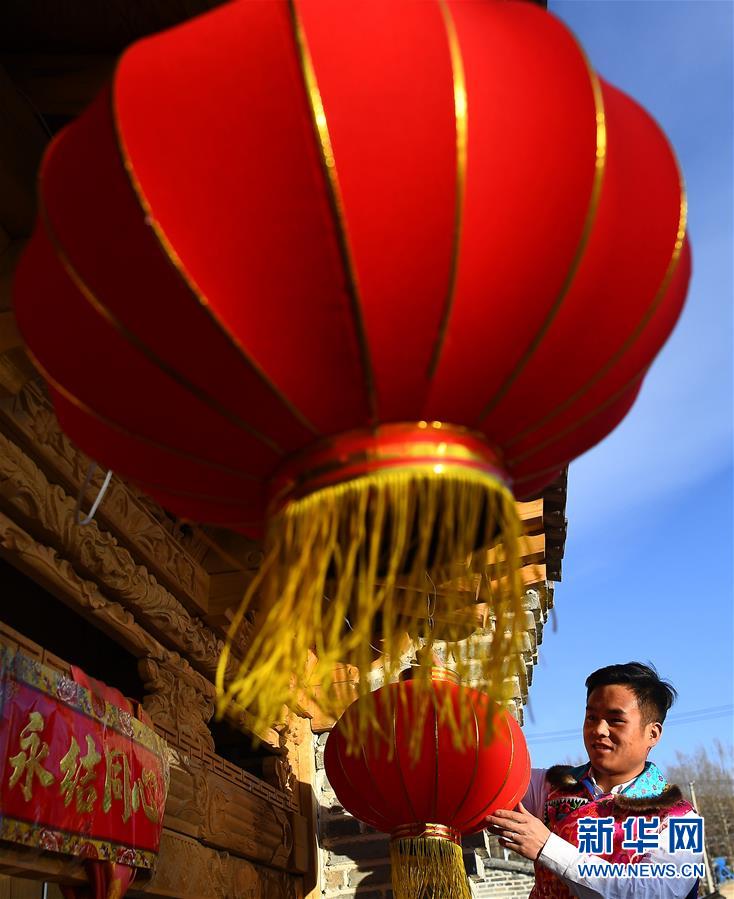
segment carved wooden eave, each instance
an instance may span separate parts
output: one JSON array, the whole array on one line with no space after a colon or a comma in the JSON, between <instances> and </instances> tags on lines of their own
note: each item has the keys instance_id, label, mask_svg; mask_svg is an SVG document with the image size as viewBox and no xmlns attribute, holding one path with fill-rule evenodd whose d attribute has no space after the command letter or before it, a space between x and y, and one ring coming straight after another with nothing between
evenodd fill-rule
<instances>
[{"instance_id":1,"label":"carved wooden eave","mask_svg":"<svg viewBox=\"0 0 734 899\"><path fill-rule=\"evenodd\" d=\"M193 594L208 584L207 573L163 527L153 514L152 503L143 503L130 488L113 478L98 519L81 528L75 520L76 495L82 486L90 460L83 456L62 433L39 384L28 381L18 395L0 401L0 509L41 543L56 550L64 558L72 560L77 574L98 584L108 599L120 602L133 613L143 627L168 647L183 654L198 671L213 681L222 644L222 635L210 629L194 611ZM206 607L206 596L199 596L199 615ZM159 583L163 575L170 586ZM179 572L178 582L172 572Z\"/></svg>"},{"instance_id":2,"label":"carved wooden eave","mask_svg":"<svg viewBox=\"0 0 734 899\"><path fill-rule=\"evenodd\" d=\"M153 881L136 885L135 893L180 897L218 897L245 894L293 897L303 894L300 876L309 868L312 837L310 741L304 741L308 723L295 717L258 735L276 752L259 779L216 755L209 723L214 711L214 675L228 618L220 609L209 623L208 594L212 580L206 561L224 551L217 540L184 528L148 499L115 477L94 522L81 528L75 521L76 495L84 482L89 462L61 432L39 380L28 380L28 372L7 355L0 355L0 555L135 656L145 692L143 706L170 747L172 773L160 862ZM0 870L20 870L37 877L62 877L68 882L81 882L84 872L77 864L2 846ZM0 625L0 639L63 670L66 662L49 654L26 637ZM247 565L260 559L253 547L237 546ZM232 723L246 731L249 726L249 716L241 712ZM88 487L85 503L91 502L99 485L98 478ZM199 862L190 881L183 860ZM241 651L247 643L247 628L238 643ZM22 598L3 596L5 604Z\"/></svg>"}]
</instances>

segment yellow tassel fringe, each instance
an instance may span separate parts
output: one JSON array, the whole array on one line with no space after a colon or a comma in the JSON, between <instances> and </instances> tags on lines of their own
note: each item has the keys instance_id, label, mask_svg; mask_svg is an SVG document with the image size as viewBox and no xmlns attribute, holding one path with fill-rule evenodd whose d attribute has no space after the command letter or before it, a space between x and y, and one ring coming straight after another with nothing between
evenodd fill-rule
<instances>
[{"instance_id":1,"label":"yellow tassel fringe","mask_svg":"<svg viewBox=\"0 0 734 899\"><path fill-rule=\"evenodd\" d=\"M395 899L472 899L464 866L461 846L449 840L433 837L392 839L390 845L392 886Z\"/></svg>"},{"instance_id":2,"label":"yellow tassel fringe","mask_svg":"<svg viewBox=\"0 0 734 899\"><path fill-rule=\"evenodd\" d=\"M370 671L377 639L383 652L385 683L398 677L408 632L424 645L418 679L426 688L415 693L430 702L431 651L435 641L428 612L445 617L472 604L476 596L466 591L466 576L481 574L481 598L491 603L495 623L489 645L468 639L450 646L458 675L499 701L507 700L506 680L516 673L522 617L522 586L519 574L520 523L512 493L498 480L482 472L447 466L437 475L434 466L413 467L374 473L319 490L287 504L270 522L264 546L264 562L234 618L217 673L218 713L220 718L231 704L248 709L260 729L272 726L285 705L296 708L314 704L324 713L338 718L346 704L343 686L334 681L334 670L339 663L354 666L363 674ZM258 608L259 628L233 679L225 684L232 642L249 608ZM367 678L359 677L360 712L349 741L355 749L379 725ZM468 721L457 722L450 702L443 710L459 744ZM315 666L307 667L310 650L316 657ZM448 639L445 624L440 639ZM466 634L457 628L456 639Z\"/></svg>"}]
</instances>

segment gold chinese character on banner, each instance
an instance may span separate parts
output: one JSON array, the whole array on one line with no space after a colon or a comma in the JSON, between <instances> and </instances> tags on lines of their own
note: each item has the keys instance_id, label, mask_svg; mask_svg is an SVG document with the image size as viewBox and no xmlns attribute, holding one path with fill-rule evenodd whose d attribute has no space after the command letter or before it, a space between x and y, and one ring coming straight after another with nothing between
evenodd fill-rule
<instances>
[{"instance_id":1,"label":"gold chinese character on banner","mask_svg":"<svg viewBox=\"0 0 734 899\"><path fill-rule=\"evenodd\" d=\"M98 795L96 787L90 785L96 778L95 767L102 760L91 735L86 735L87 753L79 759L80 746L72 735L70 748L60 762L60 768L64 776L60 784L60 791L64 796L64 805L68 807L74 795L76 799L76 808L78 812L88 812L92 810Z\"/></svg>"},{"instance_id":2,"label":"gold chinese character on banner","mask_svg":"<svg viewBox=\"0 0 734 899\"><path fill-rule=\"evenodd\" d=\"M103 809L106 814L111 810L113 800L122 800L122 820L126 824L133 813L138 812L141 807L145 815L152 823L157 824L160 817L156 799L158 782L154 770L143 769L141 777L136 779L132 778L129 759L123 751L105 747L105 762L106 768L103 801Z\"/></svg>"},{"instance_id":3,"label":"gold chinese character on banner","mask_svg":"<svg viewBox=\"0 0 734 899\"><path fill-rule=\"evenodd\" d=\"M132 802L134 811L138 810L138 800L142 805L145 816L156 825L159 821L159 812L156 801L158 782L154 771L147 769L143 769L142 776L134 784Z\"/></svg>"},{"instance_id":4,"label":"gold chinese character on banner","mask_svg":"<svg viewBox=\"0 0 734 899\"><path fill-rule=\"evenodd\" d=\"M122 800L123 804L122 820L126 824L132 813L132 787L130 775L130 766L127 757L123 751L105 747L105 767L106 765L103 800L103 809L106 814L110 811L113 799ZM116 760L121 757L121 761Z\"/></svg>"},{"instance_id":5,"label":"gold chinese character on banner","mask_svg":"<svg viewBox=\"0 0 734 899\"><path fill-rule=\"evenodd\" d=\"M29 713L29 718L28 722L21 732L19 743L21 752L9 759L11 765L14 770L9 779L9 787L13 788L24 776L24 781L21 788L24 799L29 802L33 796L34 777L38 778L43 787L48 787L55 781L54 776L41 765L49 752L48 743L42 742L39 736L45 726L45 722L40 712L34 711Z\"/></svg>"}]
</instances>

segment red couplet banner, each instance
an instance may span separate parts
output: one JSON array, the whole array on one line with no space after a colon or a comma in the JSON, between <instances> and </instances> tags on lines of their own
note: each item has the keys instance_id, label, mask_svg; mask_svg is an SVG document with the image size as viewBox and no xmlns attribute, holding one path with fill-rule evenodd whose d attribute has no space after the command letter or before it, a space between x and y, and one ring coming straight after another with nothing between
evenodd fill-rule
<instances>
[{"instance_id":1,"label":"red couplet banner","mask_svg":"<svg viewBox=\"0 0 734 899\"><path fill-rule=\"evenodd\" d=\"M42 849L142 868L152 868L159 848L168 780L165 743L153 730L124 709L76 681L13 650L0 645L0 839Z\"/></svg>"}]
</instances>

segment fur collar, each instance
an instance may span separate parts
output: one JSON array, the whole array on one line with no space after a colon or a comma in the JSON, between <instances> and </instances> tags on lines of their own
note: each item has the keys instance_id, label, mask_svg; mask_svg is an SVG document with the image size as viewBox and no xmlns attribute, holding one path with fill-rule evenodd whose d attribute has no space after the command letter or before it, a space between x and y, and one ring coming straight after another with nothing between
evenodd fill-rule
<instances>
[{"instance_id":1,"label":"fur collar","mask_svg":"<svg viewBox=\"0 0 734 899\"><path fill-rule=\"evenodd\" d=\"M633 798L624 795L614 796L614 808L620 812L638 815L647 815L669 810L682 802L684 798L678 785L668 784L658 796L649 797Z\"/></svg>"},{"instance_id":2,"label":"fur collar","mask_svg":"<svg viewBox=\"0 0 734 899\"><path fill-rule=\"evenodd\" d=\"M568 765L555 765L547 770L546 775L546 779L552 788L571 787L575 787L579 785L577 779L573 773L576 769Z\"/></svg>"},{"instance_id":3,"label":"fur collar","mask_svg":"<svg viewBox=\"0 0 734 899\"><path fill-rule=\"evenodd\" d=\"M680 789L677 785L667 785L658 796L635 798L624 795L614 795L614 808L620 812L642 815L663 811L673 807L680 803L684 798ZM556 765L547 770L546 778L551 787L557 789L584 789L578 779L579 769L566 765ZM587 766L582 766L581 772L585 771Z\"/></svg>"}]
</instances>

